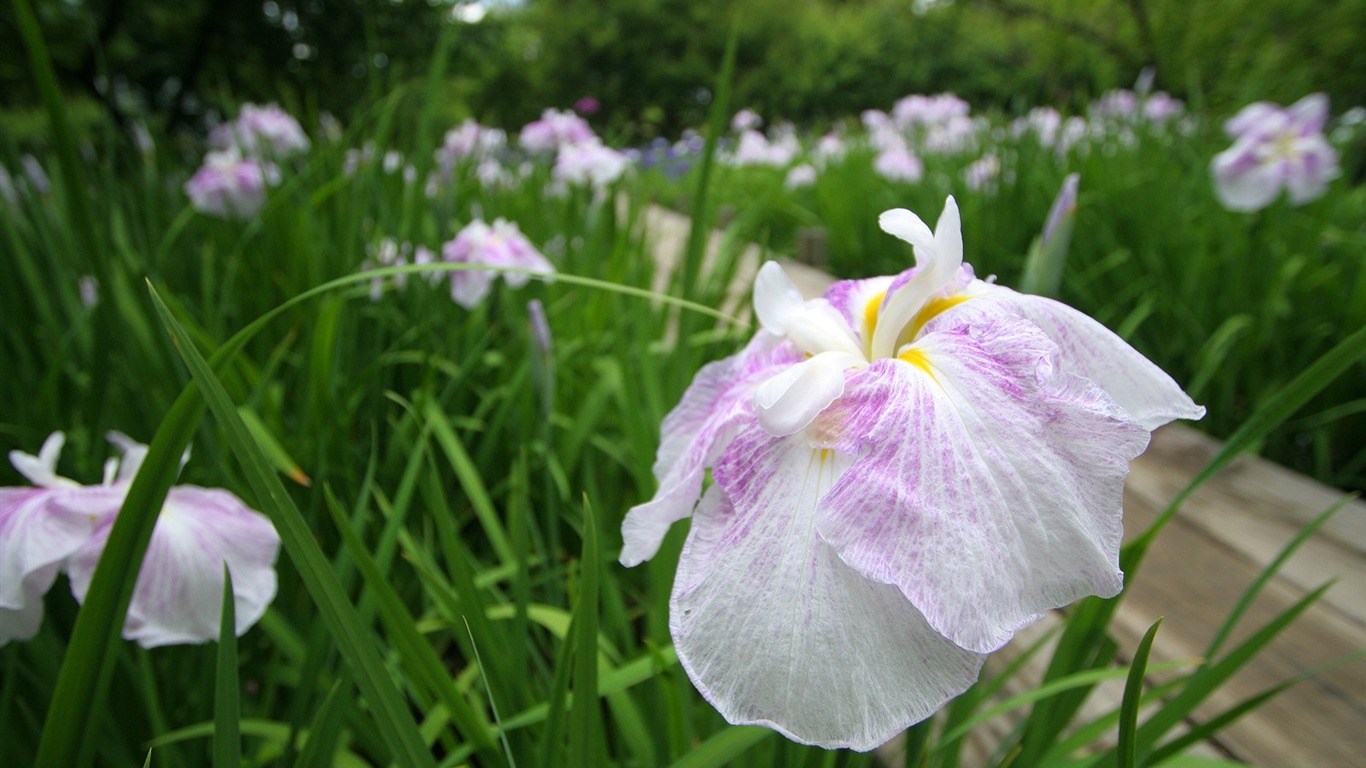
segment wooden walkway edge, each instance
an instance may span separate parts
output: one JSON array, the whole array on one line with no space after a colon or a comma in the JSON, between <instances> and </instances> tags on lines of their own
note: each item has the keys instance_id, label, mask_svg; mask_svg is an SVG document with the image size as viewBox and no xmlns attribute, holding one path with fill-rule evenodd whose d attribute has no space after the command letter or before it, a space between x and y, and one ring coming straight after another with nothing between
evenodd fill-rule
<instances>
[{"instance_id":1,"label":"wooden walkway edge","mask_svg":"<svg viewBox=\"0 0 1366 768\"><path fill-rule=\"evenodd\" d=\"M1196 721L1203 721L1273 686L1306 675L1312 675L1192 750L1197 754L1239 761L1261 768L1345 767L1366 765L1366 659L1350 657L1366 649L1366 503L1350 499L1326 526L1310 538L1271 580L1239 624L1223 653L1318 586L1336 580L1324 596L1196 711ZM1345 500L1343 494L1253 455L1241 456L1193 493L1157 540L1138 573L1129 575L1130 589L1111 626L1126 660L1149 626L1163 617L1150 662L1198 659L1243 593L1289 541L1322 511ZM1188 426L1174 423L1155 431L1149 449L1133 463L1125 491L1125 530L1130 537L1145 529L1219 450L1219 443ZM652 208L644 221L663 266L675 263L687 234L687 217ZM966 764L989 765L995 736L1010 731L1007 717L988 725L965 752ZM783 262L807 296L818 295L834 279L805 265ZM1053 615L1028 630L994 657L988 669L998 669L1060 618ZM1086 709L1097 714L1118 707L1121 683L1097 689ZM761 261L757 248L741 252L737 283L750 279ZM1038 680L1044 661L1018 679L1017 693ZM748 300L749 283L736 284L735 304Z\"/></svg>"}]
</instances>

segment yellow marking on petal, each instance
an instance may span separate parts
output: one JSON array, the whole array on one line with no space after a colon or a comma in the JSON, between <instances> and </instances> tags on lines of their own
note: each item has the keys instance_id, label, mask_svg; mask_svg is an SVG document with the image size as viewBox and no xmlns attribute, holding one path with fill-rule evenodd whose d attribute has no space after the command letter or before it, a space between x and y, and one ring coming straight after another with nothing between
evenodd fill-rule
<instances>
[{"instance_id":1,"label":"yellow marking on petal","mask_svg":"<svg viewBox=\"0 0 1366 768\"><path fill-rule=\"evenodd\" d=\"M928 322L941 313L968 300L969 296L961 294L951 296L934 298L926 302L899 336L897 342L898 346L913 341Z\"/></svg>"},{"instance_id":2,"label":"yellow marking on petal","mask_svg":"<svg viewBox=\"0 0 1366 768\"><path fill-rule=\"evenodd\" d=\"M904 361L920 369L933 378L934 378L933 370L930 362L927 356L920 350L913 348L907 348L897 355L897 359Z\"/></svg>"},{"instance_id":3,"label":"yellow marking on petal","mask_svg":"<svg viewBox=\"0 0 1366 768\"><path fill-rule=\"evenodd\" d=\"M863 307L863 338L870 341L866 343L872 343L873 335L873 329L877 329L877 314L882 308L882 299L887 298L887 291L882 291L874 297L869 299Z\"/></svg>"}]
</instances>

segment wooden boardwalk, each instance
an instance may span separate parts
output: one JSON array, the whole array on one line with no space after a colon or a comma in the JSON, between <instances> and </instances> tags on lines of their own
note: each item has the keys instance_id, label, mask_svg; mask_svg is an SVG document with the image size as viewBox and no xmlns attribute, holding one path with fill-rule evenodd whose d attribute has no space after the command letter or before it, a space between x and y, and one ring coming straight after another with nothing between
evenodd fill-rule
<instances>
[{"instance_id":1,"label":"wooden boardwalk","mask_svg":"<svg viewBox=\"0 0 1366 768\"><path fill-rule=\"evenodd\" d=\"M1334 579L1336 583L1272 644L1210 698L1194 719L1205 720L1279 683L1312 674L1192 751L1198 754L1239 761L1261 768L1352 768L1366 765L1366 659L1356 658L1313 674L1324 666L1366 650L1366 504L1352 500L1284 564L1243 619L1224 652L1307 593ZM1130 589L1111 628L1126 660L1154 620L1165 618L1152 650L1152 662L1198 659L1243 593L1303 526L1345 495L1254 456L1241 456L1194 493L1156 541L1138 574L1130 574ZM1125 493L1125 530L1131 536L1145 529L1210 460L1220 444L1187 426L1175 423L1155 431L1148 451L1133 462ZM662 263L672 264L687 234L686 218L656 209L646 219ZM987 725L965 752L966 764L988 765L995 737L1009 731L1012 723L1005 717ZM817 295L834 279L802 264L784 264L806 295ZM1059 618L1051 615L993 657L992 666L998 668ZM1086 708L1098 714L1117 707L1123 684L1098 688ZM742 253L741 279L751 277L761 258L756 248ZM1041 673L1041 665L1022 674L1019 691ZM738 285L732 305L748 300L749 284Z\"/></svg>"}]
</instances>

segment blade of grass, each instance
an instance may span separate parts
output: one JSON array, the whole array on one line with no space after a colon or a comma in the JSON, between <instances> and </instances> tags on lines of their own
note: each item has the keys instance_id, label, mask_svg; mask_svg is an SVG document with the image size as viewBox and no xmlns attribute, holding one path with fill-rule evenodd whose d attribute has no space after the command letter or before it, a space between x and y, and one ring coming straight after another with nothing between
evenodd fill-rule
<instances>
[{"instance_id":1,"label":"blade of grass","mask_svg":"<svg viewBox=\"0 0 1366 768\"><path fill-rule=\"evenodd\" d=\"M345 678L335 681L318 710L298 758L294 764L296 768L324 768L333 765L336 747L348 709L346 698L341 695L341 691L350 685Z\"/></svg>"},{"instance_id":2,"label":"blade of grass","mask_svg":"<svg viewBox=\"0 0 1366 768\"><path fill-rule=\"evenodd\" d=\"M401 695L380 658L373 639L351 605L302 516L238 415L222 384L153 288L149 285L153 303L221 427L256 496L259 507L269 515L280 534L282 544L320 610L369 705L381 735L397 762L416 768L435 764Z\"/></svg>"},{"instance_id":3,"label":"blade of grass","mask_svg":"<svg viewBox=\"0 0 1366 768\"><path fill-rule=\"evenodd\" d=\"M709 738L673 764L671 768L720 768L728 764L737 757L775 734L772 730L759 726L732 726L724 729Z\"/></svg>"},{"instance_id":4,"label":"blade of grass","mask_svg":"<svg viewBox=\"0 0 1366 768\"><path fill-rule=\"evenodd\" d=\"M1240 598L1211 641L1203 656L1208 660L1213 659L1226 641L1242 616L1264 587L1296 550L1356 496L1349 495L1332 505L1299 531L1261 572Z\"/></svg>"},{"instance_id":5,"label":"blade of grass","mask_svg":"<svg viewBox=\"0 0 1366 768\"><path fill-rule=\"evenodd\" d=\"M213 768L240 768L242 762L240 728L240 712L235 611L235 602L230 570L225 562L223 570L224 581L218 645L215 693L215 727L213 741Z\"/></svg>"},{"instance_id":6,"label":"blade of grass","mask_svg":"<svg viewBox=\"0 0 1366 768\"><path fill-rule=\"evenodd\" d=\"M575 637L573 684L574 697L570 709L569 765L584 768L596 768L605 756L599 754L602 745L599 703L598 668L598 635L599 631L598 572L601 567L595 513L586 498L584 502L583 537L578 602L574 613Z\"/></svg>"},{"instance_id":7,"label":"blade of grass","mask_svg":"<svg viewBox=\"0 0 1366 768\"><path fill-rule=\"evenodd\" d=\"M1119 759L1119 768L1135 768L1137 752L1136 735L1139 705L1143 688L1143 681L1152 645L1162 621L1160 617L1147 631L1138 646L1130 666L1125 688L1121 701L1118 734L1117 754Z\"/></svg>"},{"instance_id":8,"label":"blade of grass","mask_svg":"<svg viewBox=\"0 0 1366 768\"><path fill-rule=\"evenodd\" d=\"M344 543L361 573L367 588L373 593L380 617L411 680L424 688L447 708L456 727L464 738L487 750L495 748L487 726L457 689L446 668L426 640L418 631L414 622L398 595L378 567L346 517L341 506L329 492L327 506Z\"/></svg>"}]
</instances>

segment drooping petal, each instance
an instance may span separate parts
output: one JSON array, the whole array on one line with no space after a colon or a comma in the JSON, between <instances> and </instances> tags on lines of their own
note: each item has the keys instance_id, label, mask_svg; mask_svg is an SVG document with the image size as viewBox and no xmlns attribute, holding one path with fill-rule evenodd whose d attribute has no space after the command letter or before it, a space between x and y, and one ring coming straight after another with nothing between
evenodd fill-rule
<instances>
[{"instance_id":1,"label":"drooping petal","mask_svg":"<svg viewBox=\"0 0 1366 768\"><path fill-rule=\"evenodd\" d=\"M935 632L894 586L871 582L849 569L815 533L816 501L850 462L848 458L813 449L801 438L774 439L752 424L734 442L715 472L717 481L701 502L679 563L670 610L670 625L679 659L700 692L732 723L767 725L798 741L833 748L872 749L930 714L975 681L984 657L960 648Z\"/></svg>"},{"instance_id":2,"label":"drooping petal","mask_svg":"<svg viewBox=\"0 0 1366 768\"><path fill-rule=\"evenodd\" d=\"M633 566L653 557L669 528L675 522L689 516L701 494L705 470L715 462L734 436L738 419L752 412L751 400L754 387L780 370L801 361L801 354L777 335L761 330L743 350L732 357L710 363L700 370L679 403L666 417L661 427L661 439L654 468L659 487L652 499L632 508L623 521L622 532L624 544L620 557L622 565Z\"/></svg>"},{"instance_id":3,"label":"drooping petal","mask_svg":"<svg viewBox=\"0 0 1366 768\"><path fill-rule=\"evenodd\" d=\"M1246 212L1259 210L1271 204L1280 191L1281 181L1274 164L1259 162L1252 158L1252 148L1243 145L1243 140L1218 155L1211 161L1211 171L1214 179L1216 195L1223 206L1233 211Z\"/></svg>"},{"instance_id":4,"label":"drooping petal","mask_svg":"<svg viewBox=\"0 0 1366 768\"><path fill-rule=\"evenodd\" d=\"M845 426L836 448L860 457L823 500L819 532L851 568L872 580L897 585L935 629L965 649L993 652L1042 612L1092 594L1111 596L1123 586L1118 564L1123 483L1130 461L1146 447L1148 434L1098 388L1084 379L1052 371L1058 348L1033 325L1009 314L983 312L968 301L929 326L907 355L911 362L884 359L849 375L845 394L824 418Z\"/></svg>"},{"instance_id":5,"label":"drooping petal","mask_svg":"<svg viewBox=\"0 0 1366 768\"><path fill-rule=\"evenodd\" d=\"M123 636L147 648L173 644L199 643L218 639L225 563L232 575L238 636L261 618L276 592L274 564L280 544L279 536L267 518L227 491L180 485L170 490L148 546L125 621ZM72 590L78 601L83 601L112 524L112 519L97 529L92 539L69 559L68 568Z\"/></svg>"},{"instance_id":6,"label":"drooping petal","mask_svg":"<svg viewBox=\"0 0 1366 768\"><path fill-rule=\"evenodd\" d=\"M42 597L51 587L63 563L89 540L99 518L117 509L121 494L97 489L0 488L0 646L12 639L27 639L37 631L43 614ZM59 496L77 498L77 503L63 505L54 503Z\"/></svg>"},{"instance_id":7,"label":"drooping petal","mask_svg":"<svg viewBox=\"0 0 1366 768\"><path fill-rule=\"evenodd\" d=\"M906 209L899 208L886 211L879 215L879 226L885 232L912 244L916 266L925 268L933 258L936 245L934 233L918 215Z\"/></svg>"},{"instance_id":8,"label":"drooping petal","mask_svg":"<svg viewBox=\"0 0 1366 768\"><path fill-rule=\"evenodd\" d=\"M1059 352L1056 363L1060 372L1075 374L1095 382L1139 424L1150 431L1175 419L1201 419L1206 409L1196 404L1168 374L1103 325L1081 312L1053 299L1019 293L1012 290L978 281L967 290L972 293L992 301L1034 324L1058 346Z\"/></svg>"},{"instance_id":9,"label":"drooping petal","mask_svg":"<svg viewBox=\"0 0 1366 768\"><path fill-rule=\"evenodd\" d=\"M758 386L754 393L753 403L761 426L772 436L786 436L802 430L822 411L844 392L844 370L864 362L862 358L843 352L823 352L811 358L782 370Z\"/></svg>"}]
</instances>

